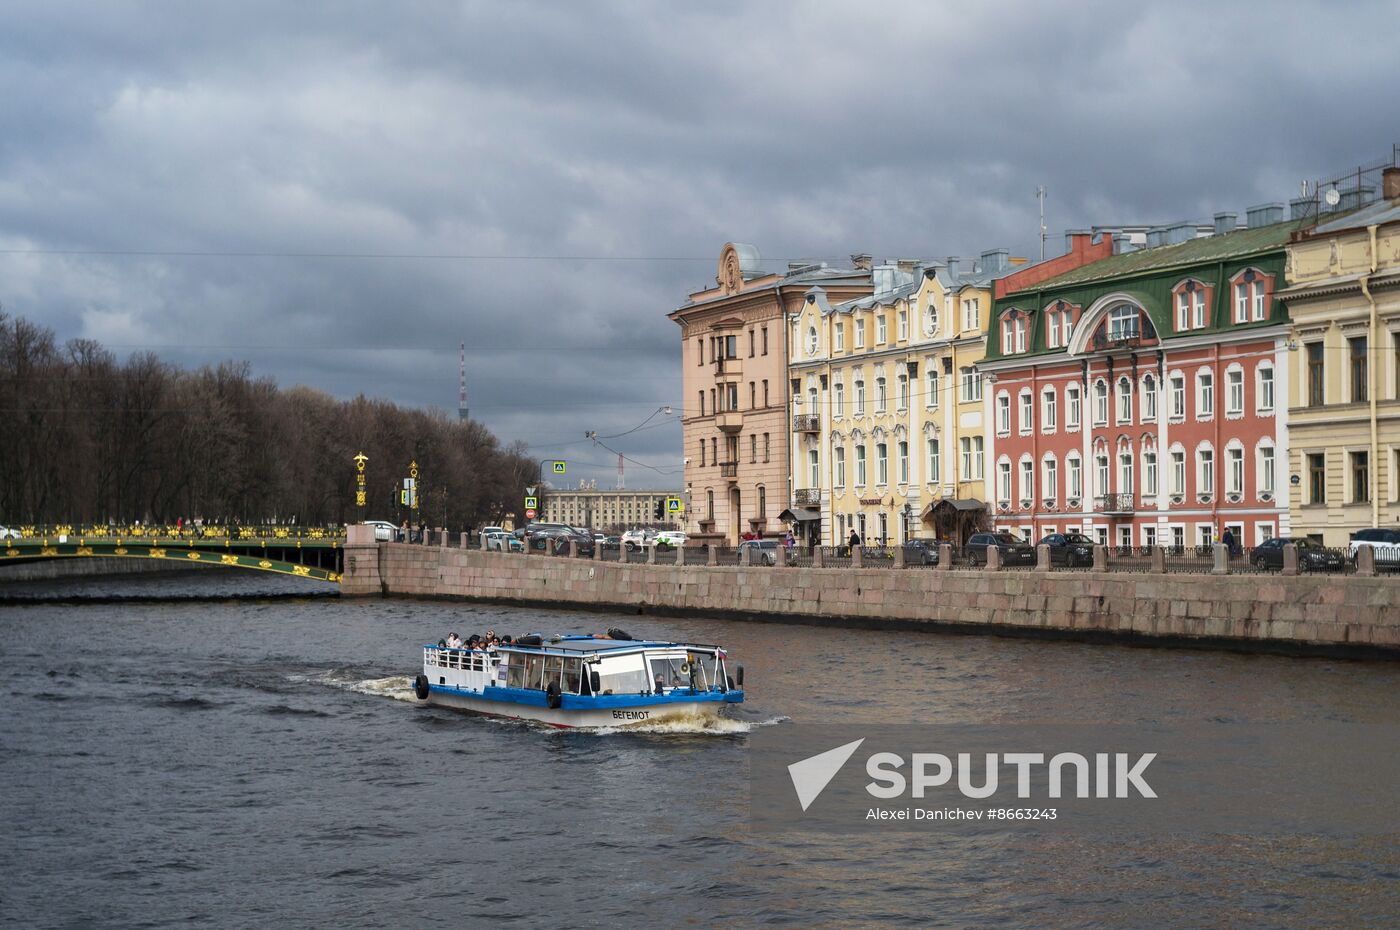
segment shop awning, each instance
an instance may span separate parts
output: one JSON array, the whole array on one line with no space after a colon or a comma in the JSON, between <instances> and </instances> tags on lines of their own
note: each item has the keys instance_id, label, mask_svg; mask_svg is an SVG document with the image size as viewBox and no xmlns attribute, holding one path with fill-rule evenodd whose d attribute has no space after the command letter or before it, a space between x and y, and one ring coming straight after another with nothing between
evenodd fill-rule
<instances>
[{"instance_id":1,"label":"shop awning","mask_svg":"<svg viewBox=\"0 0 1400 930\"><path fill-rule=\"evenodd\" d=\"M791 509L786 509L780 514L778 519L783 522L808 522L820 520L820 510L813 508L793 508Z\"/></svg>"},{"instance_id":2,"label":"shop awning","mask_svg":"<svg viewBox=\"0 0 1400 930\"><path fill-rule=\"evenodd\" d=\"M975 499L941 499L928 505L921 514L921 518L925 518L940 510L958 512L967 512L985 509L985 503Z\"/></svg>"}]
</instances>

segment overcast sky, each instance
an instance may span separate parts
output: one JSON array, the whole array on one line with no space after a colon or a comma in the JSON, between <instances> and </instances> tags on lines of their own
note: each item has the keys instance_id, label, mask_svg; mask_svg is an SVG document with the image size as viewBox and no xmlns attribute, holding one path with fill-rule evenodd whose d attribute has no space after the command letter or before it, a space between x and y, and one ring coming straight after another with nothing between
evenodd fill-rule
<instances>
[{"instance_id":1,"label":"overcast sky","mask_svg":"<svg viewBox=\"0 0 1400 930\"><path fill-rule=\"evenodd\" d=\"M70 336L98 338L122 355L147 347L184 366L244 357L280 382L456 410L458 342L466 340L471 413L504 440L525 439L540 457L569 459L571 475L613 486L616 456L583 440L584 430L621 434L680 397L679 332L665 314L710 282L725 241L753 242L775 269L796 258L969 256L999 246L1038 255L1036 185L1046 184L1052 255L1068 226L1189 219L1296 195L1299 183L1388 157L1400 134L1400 3L1080 3L1069 12L1044 3L353 3L57 3L8 0L0 16L0 305ZM628 465L628 487L680 486L680 425L661 415L608 445L660 471Z\"/></svg>"}]
</instances>

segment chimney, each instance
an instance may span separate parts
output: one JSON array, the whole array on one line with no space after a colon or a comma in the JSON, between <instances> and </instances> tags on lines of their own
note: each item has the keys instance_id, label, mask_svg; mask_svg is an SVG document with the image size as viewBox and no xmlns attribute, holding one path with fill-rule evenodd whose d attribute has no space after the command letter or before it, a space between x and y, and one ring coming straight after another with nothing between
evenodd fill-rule
<instances>
[{"instance_id":1,"label":"chimney","mask_svg":"<svg viewBox=\"0 0 1400 930\"><path fill-rule=\"evenodd\" d=\"M1065 230L1065 244L1066 254L1076 254L1081 252L1090 245L1090 230L1080 229Z\"/></svg>"},{"instance_id":2,"label":"chimney","mask_svg":"<svg viewBox=\"0 0 1400 930\"><path fill-rule=\"evenodd\" d=\"M851 260L856 270L870 271L872 267L872 256L867 253L857 253L851 255Z\"/></svg>"},{"instance_id":3,"label":"chimney","mask_svg":"<svg viewBox=\"0 0 1400 930\"><path fill-rule=\"evenodd\" d=\"M959 276L959 270L960 258L956 256L947 256L946 262L948 273L951 279L956 283Z\"/></svg>"},{"instance_id":4,"label":"chimney","mask_svg":"<svg viewBox=\"0 0 1400 930\"><path fill-rule=\"evenodd\" d=\"M1146 248L1152 248L1166 244L1167 227L1153 227L1148 230L1146 236Z\"/></svg>"},{"instance_id":5,"label":"chimney","mask_svg":"<svg viewBox=\"0 0 1400 930\"><path fill-rule=\"evenodd\" d=\"M1002 248L984 251L981 255L983 270L994 273L1001 271L1007 267L1009 262L1009 249Z\"/></svg>"},{"instance_id":6,"label":"chimney","mask_svg":"<svg viewBox=\"0 0 1400 930\"><path fill-rule=\"evenodd\" d=\"M1312 197L1303 197L1290 200L1290 220L1297 220L1315 216L1317 212L1317 200Z\"/></svg>"},{"instance_id":7,"label":"chimney","mask_svg":"<svg viewBox=\"0 0 1400 930\"><path fill-rule=\"evenodd\" d=\"M918 260L912 259L899 259L895 262L900 272L911 275L915 272L919 264Z\"/></svg>"},{"instance_id":8,"label":"chimney","mask_svg":"<svg viewBox=\"0 0 1400 930\"><path fill-rule=\"evenodd\" d=\"M1248 208L1246 212L1248 228L1253 229L1282 222L1284 218L1284 205L1276 202L1263 204Z\"/></svg>"},{"instance_id":9,"label":"chimney","mask_svg":"<svg viewBox=\"0 0 1400 930\"><path fill-rule=\"evenodd\" d=\"M1400 200L1400 166L1395 166L1384 169L1382 176L1382 196L1388 200Z\"/></svg>"},{"instance_id":10,"label":"chimney","mask_svg":"<svg viewBox=\"0 0 1400 930\"><path fill-rule=\"evenodd\" d=\"M1356 209L1369 203L1374 199L1375 189L1370 187L1361 187L1341 192L1341 198L1336 208L1339 211L1347 211Z\"/></svg>"},{"instance_id":11,"label":"chimney","mask_svg":"<svg viewBox=\"0 0 1400 930\"><path fill-rule=\"evenodd\" d=\"M1165 229L1166 244L1176 244L1186 242L1196 238L1196 224L1185 222L1171 225Z\"/></svg>"},{"instance_id":12,"label":"chimney","mask_svg":"<svg viewBox=\"0 0 1400 930\"><path fill-rule=\"evenodd\" d=\"M1134 250L1131 241L1131 237L1125 233L1119 232L1112 235L1113 247L1113 254L1121 254Z\"/></svg>"},{"instance_id":13,"label":"chimney","mask_svg":"<svg viewBox=\"0 0 1400 930\"><path fill-rule=\"evenodd\" d=\"M1222 212L1214 214L1214 234L1219 235L1226 234L1234 231L1237 227L1237 214L1232 212Z\"/></svg>"}]
</instances>

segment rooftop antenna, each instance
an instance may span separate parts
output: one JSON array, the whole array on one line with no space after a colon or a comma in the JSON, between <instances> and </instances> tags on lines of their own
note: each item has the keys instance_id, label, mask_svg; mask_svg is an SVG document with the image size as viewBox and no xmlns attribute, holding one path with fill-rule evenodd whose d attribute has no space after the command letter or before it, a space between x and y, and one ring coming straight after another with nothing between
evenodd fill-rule
<instances>
[{"instance_id":1,"label":"rooftop antenna","mask_svg":"<svg viewBox=\"0 0 1400 930\"><path fill-rule=\"evenodd\" d=\"M617 464L617 479L616 490L625 490L624 465L624 456L619 452Z\"/></svg>"},{"instance_id":2,"label":"rooftop antenna","mask_svg":"<svg viewBox=\"0 0 1400 930\"><path fill-rule=\"evenodd\" d=\"M459 399L458 412L460 421L466 421L470 418L467 403L465 354L465 343L461 342L459 350L460 354L459 375Z\"/></svg>"},{"instance_id":3,"label":"rooftop antenna","mask_svg":"<svg viewBox=\"0 0 1400 930\"><path fill-rule=\"evenodd\" d=\"M1040 210L1040 259L1043 263L1045 259L1045 255L1047 236L1047 229L1045 221L1045 200L1047 193L1046 186L1040 185L1036 189L1036 196L1039 202Z\"/></svg>"}]
</instances>

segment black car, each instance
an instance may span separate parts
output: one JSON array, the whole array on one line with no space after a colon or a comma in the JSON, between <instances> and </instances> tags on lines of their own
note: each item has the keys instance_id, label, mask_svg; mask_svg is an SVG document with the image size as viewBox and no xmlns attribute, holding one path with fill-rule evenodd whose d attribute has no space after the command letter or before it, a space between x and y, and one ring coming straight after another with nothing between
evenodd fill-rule
<instances>
[{"instance_id":1,"label":"black car","mask_svg":"<svg viewBox=\"0 0 1400 930\"><path fill-rule=\"evenodd\" d=\"M940 541L927 539L915 538L906 541L903 546L905 562L908 565L918 564L927 565L937 565L939 561L939 551Z\"/></svg>"},{"instance_id":2,"label":"black car","mask_svg":"<svg viewBox=\"0 0 1400 930\"><path fill-rule=\"evenodd\" d=\"M1007 532L977 533L972 535L966 546L968 563L985 565L987 561L987 549L993 547L999 549L1002 565L1034 564L1036 560L1035 549L1017 535Z\"/></svg>"},{"instance_id":3,"label":"black car","mask_svg":"<svg viewBox=\"0 0 1400 930\"><path fill-rule=\"evenodd\" d=\"M1339 551L1327 549L1306 538L1272 538L1253 548L1249 557L1250 565L1256 569L1282 570L1284 546L1291 543L1297 547L1298 571L1343 571L1347 562Z\"/></svg>"},{"instance_id":4,"label":"black car","mask_svg":"<svg viewBox=\"0 0 1400 930\"><path fill-rule=\"evenodd\" d=\"M1063 565L1071 568L1081 565L1092 564L1094 543L1091 538L1080 533L1049 533L1041 539L1038 545L1043 545L1048 547L1052 565Z\"/></svg>"}]
</instances>

